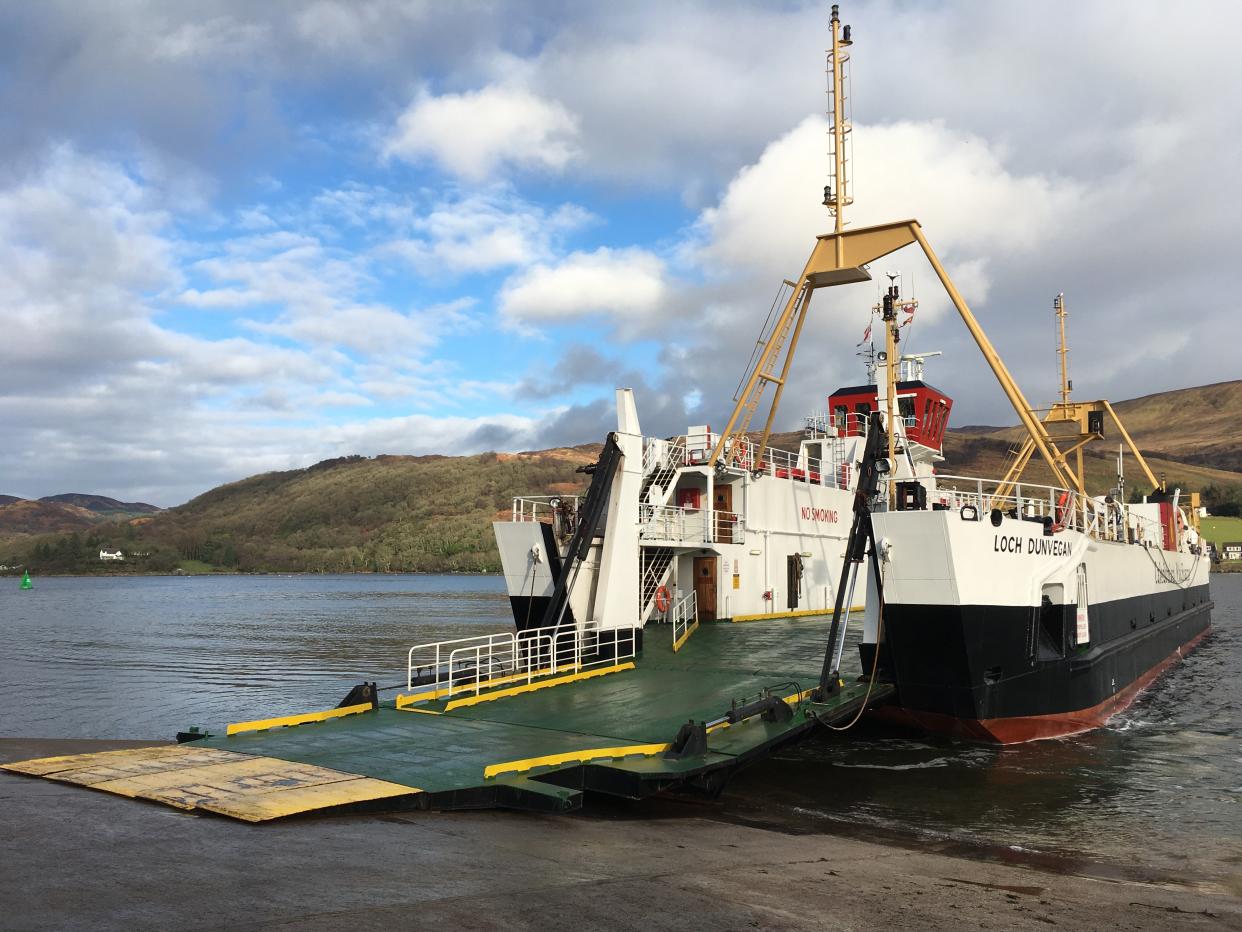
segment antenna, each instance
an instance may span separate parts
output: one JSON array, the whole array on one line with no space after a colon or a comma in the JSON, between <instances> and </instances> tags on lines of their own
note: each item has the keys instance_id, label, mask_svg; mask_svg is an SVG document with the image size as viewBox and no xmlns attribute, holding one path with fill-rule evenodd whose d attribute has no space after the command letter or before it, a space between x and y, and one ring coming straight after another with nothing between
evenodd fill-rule
<instances>
[{"instance_id":1,"label":"antenna","mask_svg":"<svg viewBox=\"0 0 1242 932\"><path fill-rule=\"evenodd\" d=\"M830 133L831 147L829 153L831 164L829 183L824 190L824 204L835 219L835 233L842 234L844 225L844 208L854 202L848 175L848 165L852 148L850 141L851 124L849 118L848 68L849 56L846 51L852 44L851 27L847 25L841 30L838 4L832 4L830 27L832 39L831 49L827 52L827 62Z\"/></svg>"}]
</instances>

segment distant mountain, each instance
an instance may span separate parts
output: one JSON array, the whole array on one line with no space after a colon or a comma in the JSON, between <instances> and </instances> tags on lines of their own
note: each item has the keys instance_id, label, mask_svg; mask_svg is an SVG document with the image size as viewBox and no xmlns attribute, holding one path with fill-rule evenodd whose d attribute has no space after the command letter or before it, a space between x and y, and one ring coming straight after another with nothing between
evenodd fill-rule
<instances>
[{"instance_id":1,"label":"distant mountain","mask_svg":"<svg viewBox=\"0 0 1242 932\"><path fill-rule=\"evenodd\" d=\"M124 502L105 496L86 493L65 493L43 497L38 501L68 504L83 508L93 512L109 515L115 514L132 515L153 514L162 510L156 506L140 502Z\"/></svg>"},{"instance_id":2,"label":"distant mountain","mask_svg":"<svg viewBox=\"0 0 1242 932\"><path fill-rule=\"evenodd\" d=\"M146 503L127 503L105 496L82 493L67 493L29 500L7 495L0 496L0 535L34 535L82 531L107 522L148 516L158 513L161 509Z\"/></svg>"},{"instance_id":3,"label":"distant mountain","mask_svg":"<svg viewBox=\"0 0 1242 932\"><path fill-rule=\"evenodd\" d=\"M107 519L87 509L66 503L24 500L18 500L0 506L0 534L19 534L24 535L72 532L86 530Z\"/></svg>"}]
</instances>

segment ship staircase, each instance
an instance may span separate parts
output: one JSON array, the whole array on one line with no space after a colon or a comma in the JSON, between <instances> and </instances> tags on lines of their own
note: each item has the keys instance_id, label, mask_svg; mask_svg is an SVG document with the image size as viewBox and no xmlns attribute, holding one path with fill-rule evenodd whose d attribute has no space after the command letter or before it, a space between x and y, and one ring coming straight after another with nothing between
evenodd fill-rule
<instances>
[{"instance_id":1,"label":"ship staircase","mask_svg":"<svg viewBox=\"0 0 1242 932\"><path fill-rule=\"evenodd\" d=\"M640 562L641 580L639 606L640 612L640 620L645 623L658 613L656 598L661 587L667 587L671 577L674 552L673 547L657 546L643 546L640 551ZM660 621L666 620L661 616Z\"/></svg>"},{"instance_id":2,"label":"ship staircase","mask_svg":"<svg viewBox=\"0 0 1242 932\"><path fill-rule=\"evenodd\" d=\"M671 440L649 440L644 451L643 478L639 497L643 515L649 519L667 514L679 471L685 461L685 437L678 437ZM642 544L640 536L640 561L639 614L640 622L645 623L654 616L663 614L658 611L655 598L661 587L668 587L672 577L674 548L658 544Z\"/></svg>"}]
</instances>

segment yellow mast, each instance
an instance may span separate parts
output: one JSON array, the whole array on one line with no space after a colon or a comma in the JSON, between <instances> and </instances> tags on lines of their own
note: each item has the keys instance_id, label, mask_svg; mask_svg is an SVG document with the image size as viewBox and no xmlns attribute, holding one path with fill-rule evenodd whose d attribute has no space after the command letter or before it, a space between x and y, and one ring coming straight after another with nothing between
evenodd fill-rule
<instances>
[{"instance_id":1,"label":"yellow mast","mask_svg":"<svg viewBox=\"0 0 1242 932\"><path fill-rule=\"evenodd\" d=\"M1061 384L1061 403L1068 407L1071 384L1068 378L1067 363L1067 349L1065 333L1065 319L1066 315L1063 291L1054 298L1054 308L1059 327L1058 349L1060 362Z\"/></svg>"},{"instance_id":2,"label":"yellow mast","mask_svg":"<svg viewBox=\"0 0 1242 932\"><path fill-rule=\"evenodd\" d=\"M850 26L841 27L838 7L834 3L830 22L829 85L832 151L830 184L825 187L823 202L834 218L834 232L820 235L799 279L792 283L788 298L717 442L709 460L711 466L736 465L743 444L731 442L744 436L767 384L776 385L758 454L762 458L814 290L870 280L869 264L901 248L917 242L1027 432L1029 448L1022 465L1037 452L1049 468L1053 483L1085 494L1081 469L1076 473L1067 461L1067 452L1060 449L1022 393L924 235L917 220L909 219L861 228L845 229L844 208L853 202L849 183L847 81L848 48L852 45ZM1073 418L1083 406L1071 404L1055 406ZM787 339L789 343L783 366L777 367ZM1099 408L1112 413L1104 402ZM1140 457L1145 473L1151 474Z\"/></svg>"}]
</instances>

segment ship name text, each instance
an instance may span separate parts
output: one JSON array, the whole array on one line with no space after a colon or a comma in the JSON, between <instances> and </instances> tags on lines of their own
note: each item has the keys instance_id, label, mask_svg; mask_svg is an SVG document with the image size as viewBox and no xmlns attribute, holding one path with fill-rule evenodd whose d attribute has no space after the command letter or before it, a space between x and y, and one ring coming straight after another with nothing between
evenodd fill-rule
<instances>
[{"instance_id":1,"label":"ship name text","mask_svg":"<svg viewBox=\"0 0 1242 932\"><path fill-rule=\"evenodd\" d=\"M1040 537L1028 537L1024 538L1018 535L999 535L994 535L994 552L1005 553L1056 556L1068 556L1071 551L1071 544L1067 541L1054 538Z\"/></svg>"}]
</instances>

